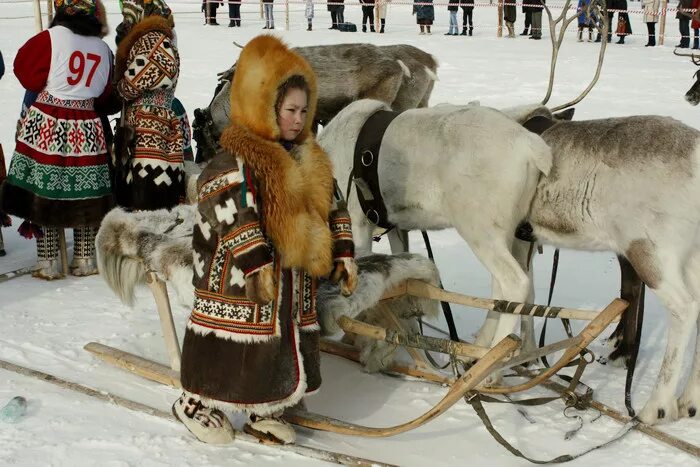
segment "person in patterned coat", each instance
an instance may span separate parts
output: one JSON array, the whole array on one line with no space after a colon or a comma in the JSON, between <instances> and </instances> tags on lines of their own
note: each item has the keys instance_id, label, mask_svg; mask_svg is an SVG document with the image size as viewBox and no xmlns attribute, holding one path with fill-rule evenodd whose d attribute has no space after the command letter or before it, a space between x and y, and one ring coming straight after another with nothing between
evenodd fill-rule
<instances>
[{"instance_id":1,"label":"person in patterned coat","mask_svg":"<svg viewBox=\"0 0 700 467\"><path fill-rule=\"evenodd\" d=\"M95 109L109 101L112 93L112 53L102 38L106 25L104 10L96 0L54 0L56 14L50 28L29 39L16 54L13 71L30 96L26 115L21 119L16 136L16 144L7 177L0 190L0 211L26 219L19 231L29 237L36 233L38 264L33 276L45 279L55 279L63 276L58 260L58 245L59 229L72 227L74 231L74 254L70 269L73 275L97 274L94 239L97 228L105 214L113 207L113 200L104 127Z\"/></svg>"},{"instance_id":2,"label":"person in patterned coat","mask_svg":"<svg viewBox=\"0 0 700 467\"><path fill-rule=\"evenodd\" d=\"M283 443L295 442L294 430L280 419L283 409L299 403L304 396L316 392L321 384L318 325L316 311L316 291L318 278L328 276L341 283L341 291L348 296L355 290L357 279L350 219L334 179L330 159L314 140L312 129L317 100L316 78L308 62L273 36L263 35L251 40L241 52L231 90L231 123L221 136L222 152L215 156L198 178L198 216L193 235L195 303L185 331L180 378L184 392L172 410L196 437L205 442L218 443L232 441L232 427L222 410L247 411L251 419L245 430L260 437Z\"/></svg>"},{"instance_id":3,"label":"person in patterned coat","mask_svg":"<svg viewBox=\"0 0 700 467\"><path fill-rule=\"evenodd\" d=\"M128 209L147 210L170 208L182 202L185 196L184 170L183 165L184 140L181 120L173 109L174 95L179 74L180 62L175 40L173 19L169 7L161 0L124 0L122 7L123 21L117 28L117 38L118 44L115 67L116 88L126 104L124 114L126 124L134 128L133 158L117 163L116 190L117 204Z\"/></svg>"}]
</instances>

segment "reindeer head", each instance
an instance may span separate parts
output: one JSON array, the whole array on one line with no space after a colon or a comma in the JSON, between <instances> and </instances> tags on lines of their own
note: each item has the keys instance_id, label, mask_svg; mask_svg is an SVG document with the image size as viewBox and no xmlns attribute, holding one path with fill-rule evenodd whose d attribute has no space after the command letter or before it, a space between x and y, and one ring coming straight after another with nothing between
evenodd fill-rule
<instances>
[{"instance_id":1,"label":"reindeer head","mask_svg":"<svg viewBox=\"0 0 700 467\"><path fill-rule=\"evenodd\" d=\"M698 77L700 70L699 70L694 73L695 82L685 95L685 98L691 105L696 106L700 101L700 78ZM680 53L674 48L674 55L688 57L690 57L692 62L697 66L700 66L700 57L696 56L692 53L688 54L684 53Z\"/></svg>"}]
</instances>

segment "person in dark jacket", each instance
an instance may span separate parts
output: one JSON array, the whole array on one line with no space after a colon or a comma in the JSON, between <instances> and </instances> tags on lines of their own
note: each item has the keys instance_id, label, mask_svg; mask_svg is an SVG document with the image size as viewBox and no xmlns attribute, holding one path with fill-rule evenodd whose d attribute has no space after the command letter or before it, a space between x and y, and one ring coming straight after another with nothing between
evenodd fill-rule
<instances>
[{"instance_id":1,"label":"person in dark jacket","mask_svg":"<svg viewBox=\"0 0 700 467\"><path fill-rule=\"evenodd\" d=\"M616 44L625 44L625 36L632 34L632 30L627 9L628 9L627 0L613 0L613 8L618 10L618 22L615 30L619 38ZM610 38L610 32L609 35Z\"/></svg>"},{"instance_id":2,"label":"person in dark jacket","mask_svg":"<svg viewBox=\"0 0 700 467\"><path fill-rule=\"evenodd\" d=\"M332 25L329 29L338 29L338 25L344 22L344 0L328 0L327 8L331 15Z\"/></svg>"},{"instance_id":3,"label":"person in dark jacket","mask_svg":"<svg viewBox=\"0 0 700 467\"><path fill-rule=\"evenodd\" d=\"M679 31L681 35L681 39L679 44L675 47L684 48L689 48L690 44L690 25L692 4L693 0L680 0L678 4L678 10L676 14L676 18L679 22Z\"/></svg>"},{"instance_id":4,"label":"person in dark jacket","mask_svg":"<svg viewBox=\"0 0 700 467\"><path fill-rule=\"evenodd\" d=\"M413 14L416 15L416 21L420 28L420 34L431 34L431 29L434 19L434 13L433 0L414 0L413 9Z\"/></svg>"},{"instance_id":5,"label":"person in dark jacket","mask_svg":"<svg viewBox=\"0 0 700 467\"><path fill-rule=\"evenodd\" d=\"M229 10L229 27L241 27L241 18L240 14L241 0L229 0L228 6Z\"/></svg>"},{"instance_id":6,"label":"person in dark jacket","mask_svg":"<svg viewBox=\"0 0 700 467\"><path fill-rule=\"evenodd\" d=\"M220 25L216 20L216 11L220 4L220 0L203 0L201 10L205 15L205 24L208 25Z\"/></svg>"},{"instance_id":7,"label":"person in dark jacket","mask_svg":"<svg viewBox=\"0 0 700 467\"><path fill-rule=\"evenodd\" d=\"M532 22L532 13L533 9L530 4L531 2L528 0L524 0L522 8L522 12L524 13L524 31L519 35L526 36L531 34L530 29Z\"/></svg>"},{"instance_id":8,"label":"person in dark jacket","mask_svg":"<svg viewBox=\"0 0 700 467\"><path fill-rule=\"evenodd\" d=\"M371 32L375 32L374 21L374 10L375 0L360 0L362 7L363 18L362 19L362 32L367 32L366 22L369 21L370 29Z\"/></svg>"},{"instance_id":9,"label":"person in dark jacket","mask_svg":"<svg viewBox=\"0 0 700 467\"><path fill-rule=\"evenodd\" d=\"M542 38L542 15L543 5L545 4L545 0L527 0L532 6L532 23L531 25L532 31L530 39L539 40Z\"/></svg>"},{"instance_id":10,"label":"person in dark jacket","mask_svg":"<svg viewBox=\"0 0 700 467\"><path fill-rule=\"evenodd\" d=\"M463 12L463 29L461 35L467 35L472 36L473 30L473 20L474 0L460 0L460 6ZM467 32L467 23L469 27Z\"/></svg>"}]
</instances>

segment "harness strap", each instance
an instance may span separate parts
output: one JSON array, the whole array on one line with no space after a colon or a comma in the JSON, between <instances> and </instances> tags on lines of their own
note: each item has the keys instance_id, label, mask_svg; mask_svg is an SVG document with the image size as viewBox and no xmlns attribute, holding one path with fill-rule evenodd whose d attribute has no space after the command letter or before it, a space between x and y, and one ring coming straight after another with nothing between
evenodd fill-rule
<instances>
[{"instance_id":1,"label":"harness strap","mask_svg":"<svg viewBox=\"0 0 700 467\"><path fill-rule=\"evenodd\" d=\"M351 176L355 186L362 211L370 222L382 228L389 229L394 226L388 221L388 213L380 191L378 175L378 158L383 137L389 125L399 114L398 112L380 110L369 117L361 129L355 146L353 170Z\"/></svg>"}]
</instances>

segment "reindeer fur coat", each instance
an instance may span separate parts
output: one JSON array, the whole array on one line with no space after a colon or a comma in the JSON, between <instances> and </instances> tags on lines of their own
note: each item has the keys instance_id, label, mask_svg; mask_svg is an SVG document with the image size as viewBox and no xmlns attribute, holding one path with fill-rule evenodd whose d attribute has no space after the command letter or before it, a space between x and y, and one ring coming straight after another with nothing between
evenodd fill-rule
<instances>
[{"instance_id":1,"label":"reindeer fur coat","mask_svg":"<svg viewBox=\"0 0 700 467\"><path fill-rule=\"evenodd\" d=\"M195 301L184 339L181 372L182 387L187 391L199 395L206 405L226 409L246 410L261 415L274 412L297 403L303 396L318 389L321 383L319 363L319 329L316 312L317 279L331 272L334 260L354 255L349 216L334 205L334 183L330 160L310 135L317 95L315 77L307 62L272 36L260 36L249 43L242 52L231 90L231 123L222 135L221 144L225 151L216 156L198 178L198 211L193 236ZM293 75L303 75L310 87L307 124L289 152L279 143L280 131L276 122L275 103L279 86ZM262 307L246 297L246 279L266 267L273 267L277 298Z\"/></svg>"}]
</instances>

